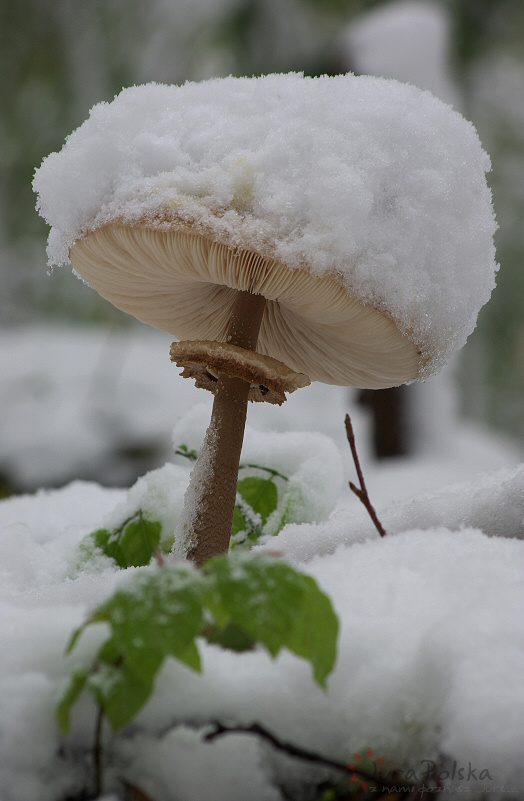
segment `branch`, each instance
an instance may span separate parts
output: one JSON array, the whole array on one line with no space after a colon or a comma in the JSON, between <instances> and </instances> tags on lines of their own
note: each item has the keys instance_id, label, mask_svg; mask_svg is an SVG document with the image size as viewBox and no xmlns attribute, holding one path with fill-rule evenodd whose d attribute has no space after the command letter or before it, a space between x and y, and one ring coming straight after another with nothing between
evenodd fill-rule
<instances>
[{"instance_id":1,"label":"branch","mask_svg":"<svg viewBox=\"0 0 524 801\"><path fill-rule=\"evenodd\" d=\"M95 728L95 736L93 748L93 759L94 781L96 797L102 794L103 784L102 755L102 731L104 715L104 711L102 706L98 706Z\"/></svg>"},{"instance_id":2,"label":"branch","mask_svg":"<svg viewBox=\"0 0 524 801\"><path fill-rule=\"evenodd\" d=\"M345 421L346 432L348 441L352 454L360 486L360 490L351 480L349 483L350 488L363 504L368 512L377 530L381 537L386 536L386 532L379 520L375 510L369 498L356 447L354 432L349 414L346 414Z\"/></svg>"},{"instance_id":3,"label":"branch","mask_svg":"<svg viewBox=\"0 0 524 801\"><path fill-rule=\"evenodd\" d=\"M218 721L211 721L215 729L207 733L202 739L206 742L210 742L217 738L226 734L253 734L268 742L276 749L290 756L315 764L346 773L350 768L343 763L330 759L287 742L281 741L272 733L256 722L248 726L226 726ZM352 766L350 772L367 781L377 781L377 775L364 771Z\"/></svg>"}]
</instances>

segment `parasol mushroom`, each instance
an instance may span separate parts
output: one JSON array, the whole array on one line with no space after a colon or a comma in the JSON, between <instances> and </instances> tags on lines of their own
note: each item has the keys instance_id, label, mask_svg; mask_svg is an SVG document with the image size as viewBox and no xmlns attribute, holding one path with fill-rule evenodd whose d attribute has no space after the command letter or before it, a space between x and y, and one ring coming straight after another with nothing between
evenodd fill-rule
<instances>
[{"instance_id":1,"label":"parasol mushroom","mask_svg":"<svg viewBox=\"0 0 524 801\"><path fill-rule=\"evenodd\" d=\"M211 423L187 493L184 520L187 554L198 564L228 549L248 400L283 403L286 394L313 381L372 389L396 386L434 373L455 348L462 346L493 286L493 216L484 174L489 165L471 124L427 93L390 81L349 76L315 79L293 75L250 79L227 79L175 87L137 86L91 112L91 117L69 140L62 153L49 156L34 178L41 211L54 226L50 238L50 261L57 263L68 255L77 273L111 303L142 321L175 335L170 358L215 397ZM57 187L69 186L74 198L72 207L51 197ZM84 189L72 187L71 176L82 173ZM98 160L96 169L87 166L94 153ZM465 207L464 196L469 194L472 210Z\"/></svg>"}]
</instances>

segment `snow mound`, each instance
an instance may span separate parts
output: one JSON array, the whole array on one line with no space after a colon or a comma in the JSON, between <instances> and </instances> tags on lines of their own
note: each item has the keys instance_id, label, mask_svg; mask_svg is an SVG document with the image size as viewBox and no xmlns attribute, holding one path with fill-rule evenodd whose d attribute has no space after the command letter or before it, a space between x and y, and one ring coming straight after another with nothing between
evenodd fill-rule
<instances>
[{"instance_id":1,"label":"snow mound","mask_svg":"<svg viewBox=\"0 0 524 801\"><path fill-rule=\"evenodd\" d=\"M450 484L433 491L421 493L386 506L384 510L377 505L378 516L390 536L414 529L430 531L441 526L456 532L470 528L480 530L487 536L524 540L524 463L515 468L506 468L492 473L478 474L473 480ZM284 552L287 558L296 562L307 561L317 556L333 553L339 546L377 538L378 534L367 513L356 498L351 508L346 501L333 511L328 521L316 524L302 525L289 524L281 531L276 539L269 539L258 547L272 551L275 547Z\"/></svg>"},{"instance_id":2,"label":"snow mound","mask_svg":"<svg viewBox=\"0 0 524 801\"><path fill-rule=\"evenodd\" d=\"M95 105L87 121L69 137L62 151L46 158L33 180L40 212L51 226L48 251L50 265L66 263L70 246L89 231L113 221L187 224L229 246L255 249L294 268L336 277L354 296L392 316L401 331L414 341L427 361L425 375L437 371L454 350L462 346L475 326L477 314L493 290L495 270L493 236L496 226L485 176L491 165L470 122L427 92L392 80L350 75L310 79L294 73L250 79L227 78L175 86L152 84L125 89L113 102Z\"/></svg>"},{"instance_id":3,"label":"snow mound","mask_svg":"<svg viewBox=\"0 0 524 801\"><path fill-rule=\"evenodd\" d=\"M471 799L520 797L524 784L522 761L524 698L520 679L524 665L524 649L520 610L523 589L521 540L487 536L471 528L456 533L440 527L340 546L333 554L315 557L304 567L331 597L341 624L337 663L325 693L312 683L309 665L285 652L274 661L261 649L238 654L202 643L203 673L199 675L170 660L157 679L154 694L133 725L117 735L104 738L106 791L115 790L121 777L147 790L152 798L172 799L174 778L178 797L200 799L204 788L210 801L227 798L274 799L281 797L275 785L288 789L288 797L305 798L319 777L300 761L284 760L253 737L238 735L208 743L203 740L206 723L214 719L246 725L256 721L283 740L350 765L362 750L385 756L384 771L399 769L420 780L430 764L438 765L449 793L468 792ZM62 490L0 503L2 562L0 634L0 728L10 734L0 739L0 795L4 801L54 801L71 796L89 781L96 706L85 697L73 711L73 732L61 739L55 721L55 705L73 668L94 655L100 644L101 632L82 637L77 654L64 658L64 649L74 628L134 571L106 567L102 572L87 571L69 579L67 574L87 524L93 525L93 507L110 503L109 491L98 499L92 485L78 484ZM11 546L25 518L25 556L45 554L45 570L31 571ZM452 776L454 762L463 775Z\"/></svg>"}]
</instances>

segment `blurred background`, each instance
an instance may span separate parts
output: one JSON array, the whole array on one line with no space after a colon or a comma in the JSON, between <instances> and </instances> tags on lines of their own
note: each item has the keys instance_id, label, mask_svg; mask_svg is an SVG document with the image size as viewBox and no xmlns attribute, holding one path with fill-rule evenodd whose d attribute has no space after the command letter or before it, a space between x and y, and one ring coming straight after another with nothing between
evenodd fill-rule
<instances>
[{"instance_id":1,"label":"blurred background","mask_svg":"<svg viewBox=\"0 0 524 801\"><path fill-rule=\"evenodd\" d=\"M477 432L462 442L461 454L467 453L468 469L488 470L520 457L524 450L524 5L517 0L147 0L0 0L0 174L0 493L4 495L60 485L78 477L123 486L172 455L170 429L180 414L194 403L194 388L180 380L168 357L169 338L135 322L100 298L64 268L47 275L45 248L48 229L36 212L31 184L34 171L46 155L61 148L66 136L85 120L93 103L110 100L125 86L152 81L174 83L219 76L301 71L309 75L355 72L397 78L430 90L474 122L493 165L490 180L499 227L496 242L500 267L497 290L480 315L476 331L445 374L422 385L378 393L334 389L327 404L350 405L364 434L364 459L402 459L456 455L457 431ZM264 411L253 415L264 425L282 428L296 419L308 427L308 417L289 413L274 419ZM318 420L317 389L310 396L311 420ZM319 427L331 434L329 420Z\"/></svg>"}]
</instances>

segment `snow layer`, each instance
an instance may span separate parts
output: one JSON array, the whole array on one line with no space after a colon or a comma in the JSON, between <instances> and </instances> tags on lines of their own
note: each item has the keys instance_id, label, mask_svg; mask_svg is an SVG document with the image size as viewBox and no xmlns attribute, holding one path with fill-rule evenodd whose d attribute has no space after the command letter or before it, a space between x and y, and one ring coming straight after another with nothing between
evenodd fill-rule
<instances>
[{"instance_id":1,"label":"snow layer","mask_svg":"<svg viewBox=\"0 0 524 801\"><path fill-rule=\"evenodd\" d=\"M168 358L171 338L149 329L131 330L46 325L0 331L0 473L8 485L25 492L44 486L59 486L75 478L92 479L107 485L128 486L148 469L162 465L171 454L170 432L174 423L194 401L196 391L192 382L182 380Z\"/></svg>"},{"instance_id":2,"label":"snow layer","mask_svg":"<svg viewBox=\"0 0 524 801\"><path fill-rule=\"evenodd\" d=\"M454 85L450 69L450 42L451 16L447 7L431 0L397 0L360 15L342 32L342 51L358 68L358 72L391 78L410 83L427 90L456 108L460 108L459 93Z\"/></svg>"},{"instance_id":3,"label":"snow layer","mask_svg":"<svg viewBox=\"0 0 524 801\"><path fill-rule=\"evenodd\" d=\"M371 491L371 498L379 512L379 517L388 534L396 534L416 528L430 529L444 526L453 532L468 528L480 529L487 536L524 539L524 463L515 468L505 469L491 473L478 474L473 480L446 485L430 492L421 492L401 500L388 504L375 501L376 495ZM262 547L270 551L276 547L284 553L288 559L298 562L307 561L319 555L333 553L339 545L376 538L378 534L367 514L354 498L344 500L334 509L327 522L309 525L287 525L276 538L268 538ZM403 470L398 477L391 482L397 486L401 486Z\"/></svg>"},{"instance_id":4,"label":"snow layer","mask_svg":"<svg viewBox=\"0 0 524 801\"><path fill-rule=\"evenodd\" d=\"M299 269L339 277L352 295L389 313L420 348L428 361L426 374L436 371L455 349L463 345L494 286L495 265L492 238L496 228L485 176L491 165L472 125L428 92L391 80L351 75L310 79L296 73L252 79L227 78L175 86L149 84L124 90L113 102L96 105L87 121L69 137L61 152L51 154L37 171L34 182L40 212L52 227L48 250L50 265L66 262L70 246L86 232L117 219L130 223L161 218L189 224L229 245L254 248Z\"/></svg>"},{"instance_id":5,"label":"snow layer","mask_svg":"<svg viewBox=\"0 0 524 801\"><path fill-rule=\"evenodd\" d=\"M171 431L176 421L173 446L184 444L198 449L211 415L212 394L195 389L193 381L180 379L179 372L169 361L170 336L141 327L139 331L112 331L91 327L34 326L29 328L9 329L0 334L0 473L8 485L26 493L41 487L59 486L81 477L107 485L128 486L147 470L159 467L172 456ZM411 446L418 459L400 459L393 463L378 463L372 458L369 413L356 403L350 389L316 383L290 395L282 408L263 403L250 404L247 423L257 431L276 432L270 448L282 451L277 432L306 431L324 433L336 442L344 460L344 482L355 476L347 442L343 417L350 411L364 469L383 508L386 504L448 484L471 480L481 469L494 471L514 467L522 461L522 453L514 445L459 418L450 364L437 376L409 388L408 404L413 426ZM273 458L269 445L264 457L269 467ZM297 465L294 455L290 453L293 471Z\"/></svg>"},{"instance_id":6,"label":"snow layer","mask_svg":"<svg viewBox=\"0 0 524 801\"><path fill-rule=\"evenodd\" d=\"M171 661L165 664L152 698L133 727L105 741L106 791L117 790L121 776L142 788L154 801L245 799L279 801L278 783L294 798L305 797L320 774L279 757L252 737L236 735L205 744L202 727L213 718L246 724L259 721L280 738L349 764L362 749L387 756L388 766L422 773L428 760L472 768L489 771L489 780L450 783L476 800L483 792L505 799L524 790L522 767L524 699L519 681L524 663L521 617L524 522L524 467L510 468L388 506L374 496L376 470L367 473L368 486L390 535L380 541L361 505L343 486L345 453L320 432L259 432L248 427L241 462L274 467L289 477L301 516L260 549L278 550L315 577L333 600L342 625L338 661L326 695L312 683L310 667L287 653L273 663L263 651L236 655L210 647L203 648L204 674L200 677ZM72 668L94 654L101 634L95 631L81 638L78 652L65 659L63 651L73 629L133 571L119 571L105 558L88 565L79 561L78 545L86 534L101 526L115 526L139 508L162 522L168 540L180 516L191 465L184 460L144 475L129 491L104 489L92 483L75 482L62 490L12 498L0 503L0 733L0 781L1 801L60 801L87 784L95 713L88 698L74 708L72 735L61 739L54 720L54 705ZM199 448L209 413L207 404L192 407L174 428L173 443ZM397 462L389 471L389 485L406 491L407 469ZM300 404L293 416L311 422ZM318 425L328 423L313 403ZM486 447L483 460L491 457L492 445ZM418 461L412 469L419 473L425 470Z\"/></svg>"},{"instance_id":7,"label":"snow layer","mask_svg":"<svg viewBox=\"0 0 524 801\"><path fill-rule=\"evenodd\" d=\"M323 777L302 763L283 759L253 737L236 735L207 744L202 739L205 723L214 719L248 725L256 720L282 739L350 765L362 749L386 756L385 770L399 768L421 777L429 759L449 770L453 763L488 777L449 781L448 792L467 792L470 799L519 797L524 789L521 753L524 745L524 696L520 679L524 665L524 644L520 612L524 590L522 568L523 540L487 535L470 528L453 532L441 526L426 531L418 529L385 538L340 545L334 553L313 558L301 567L314 576L332 599L341 622L338 661L325 693L313 684L309 665L286 653L273 662L262 650L237 655L211 646L203 647L204 675L197 675L173 661L167 662L156 683L155 693L134 724L116 737L104 737L105 792L117 791L122 776L158 801L244 799L275 801L283 797L274 785L285 787L289 798L307 798L313 783ZM88 753L93 741L95 710L87 698L73 709L71 735L61 739L54 720L54 706L72 667L92 658L103 634L94 630L80 640L78 651L66 659L63 652L72 630L129 575L105 563L79 573L74 568L79 540L126 502L125 493L78 483L60 490L0 502L0 605L0 731L9 733L0 737L0 797L5 801L60 801L77 793L90 780ZM517 500L504 489L505 482L493 477L490 500L503 520ZM187 482L187 471L169 471L172 484ZM469 496L456 493L452 505L469 507ZM351 519L346 518L346 530L351 541ZM302 448L310 435L302 434Z\"/></svg>"}]
</instances>

